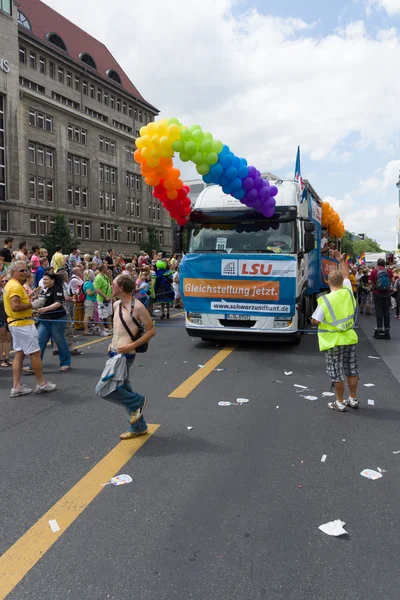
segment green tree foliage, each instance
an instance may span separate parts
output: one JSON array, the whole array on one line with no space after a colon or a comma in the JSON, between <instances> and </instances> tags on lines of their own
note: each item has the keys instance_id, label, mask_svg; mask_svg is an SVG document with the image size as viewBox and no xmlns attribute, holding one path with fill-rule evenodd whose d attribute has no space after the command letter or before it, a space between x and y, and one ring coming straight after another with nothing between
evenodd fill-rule
<instances>
[{"instance_id":1,"label":"green tree foliage","mask_svg":"<svg viewBox=\"0 0 400 600\"><path fill-rule=\"evenodd\" d=\"M72 247L79 245L79 242L71 235L66 218L60 214L56 214L55 221L48 234L41 238L41 242L44 248L48 250L50 256L54 254L56 247L61 245L64 254L69 254Z\"/></svg>"},{"instance_id":2,"label":"green tree foliage","mask_svg":"<svg viewBox=\"0 0 400 600\"><path fill-rule=\"evenodd\" d=\"M342 252L348 254L351 258L355 258L359 256L364 252L382 252L384 251L375 240L367 236L366 235L364 240L356 240L352 241L349 232L346 231L344 236L342 240Z\"/></svg>"},{"instance_id":3,"label":"green tree foliage","mask_svg":"<svg viewBox=\"0 0 400 600\"><path fill-rule=\"evenodd\" d=\"M140 250L144 250L150 257L153 250L160 251L160 246L158 236L155 227L151 225L147 226L147 239L143 241L140 245Z\"/></svg>"}]
</instances>

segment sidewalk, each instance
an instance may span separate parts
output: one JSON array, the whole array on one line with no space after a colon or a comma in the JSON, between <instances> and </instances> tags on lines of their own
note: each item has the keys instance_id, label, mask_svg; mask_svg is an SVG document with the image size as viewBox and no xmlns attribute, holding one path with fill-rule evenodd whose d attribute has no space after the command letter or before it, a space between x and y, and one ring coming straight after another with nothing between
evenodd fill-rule
<instances>
[{"instance_id":1,"label":"sidewalk","mask_svg":"<svg viewBox=\"0 0 400 600\"><path fill-rule=\"evenodd\" d=\"M393 374L396 379L400 382L400 321L395 319L395 312L391 309L391 327L390 331L391 337L391 341L381 340L377 340L373 338L374 330L376 323L375 313L370 317L363 315L359 315L358 320L358 324L376 350L376 355L381 357Z\"/></svg>"}]
</instances>

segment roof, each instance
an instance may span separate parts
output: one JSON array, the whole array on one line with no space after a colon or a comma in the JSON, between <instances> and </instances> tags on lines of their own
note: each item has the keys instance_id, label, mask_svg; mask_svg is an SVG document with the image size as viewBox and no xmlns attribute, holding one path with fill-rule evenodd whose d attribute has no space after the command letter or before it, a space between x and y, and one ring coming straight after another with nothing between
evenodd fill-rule
<instances>
[{"instance_id":1,"label":"roof","mask_svg":"<svg viewBox=\"0 0 400 600\"><path fill-rule=\"evenodd\" d=\"M53 51L62 56L71 58L82 67L105 80L108 84L126 91L158 112L158 110L146 101L133 84L106 46L40 0L19 0L18 5L19 10L29 19L31 30L20 26L20 31L29 36L37 39ZM67 48L67 53L48 42L46 36L50 33L56 33L62 38ZM92 56L98 69L93 69L81 61L79 57L82 53L87 53ZM119 74L122 84L121 86L107 76L107 70L114 70Z\"/></svg>"}]
</instances>

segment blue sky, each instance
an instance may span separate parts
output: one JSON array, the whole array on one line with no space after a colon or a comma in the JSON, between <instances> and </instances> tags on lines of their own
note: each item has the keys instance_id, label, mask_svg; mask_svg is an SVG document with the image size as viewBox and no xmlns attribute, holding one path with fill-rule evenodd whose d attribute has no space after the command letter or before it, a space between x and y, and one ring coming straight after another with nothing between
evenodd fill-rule
<instances>
[{"instance_id":1,"label":"blue sky","mask_svg":"<svg viewBox=\"0 0 400 600\"><path fill-rule=\"evenodd\" d=\"M324 199L328 199L343 219L347 229L370 235L388 249L394 249L398 200L396 186L400 165L400 113L399 109L400 81L397 76L400 59L400 0L190 0L154 0L150 7L147 1L103 0L46 0L47 3L106 44L145 98L160 109L162 117L178 116L187 126L197 122L262 171L270 171L285 178L292 177L297 146L302 148L302 173ZM188 179L196 178L196 169L185 166L184 176Z\"/></svg>"}]
</instances>

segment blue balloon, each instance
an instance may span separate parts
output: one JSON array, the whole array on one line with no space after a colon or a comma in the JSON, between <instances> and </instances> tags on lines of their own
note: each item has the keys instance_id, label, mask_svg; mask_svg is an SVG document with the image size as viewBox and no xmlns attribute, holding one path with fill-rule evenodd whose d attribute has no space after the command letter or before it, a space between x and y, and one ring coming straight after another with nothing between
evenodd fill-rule
<instances>
[{"instance_id":1,"label":"blue balloon","mask_svg":"<svg viewBox=\"0 0 400 600\"><path fill-rule=\"evenodd\" d=\"M222 187L226 186L224 185L229 185L229 180L224 174L219 180L219 185Z\"/></svg>"},{"instance_id":2,"label":"blue balloon","mask_svg":"<svg viewBox=\"0 0 400 600\"><path fill-rule=\"evenodd\" d=\"M240 179L246 179L244 178L248 177L248 170L247 166L243 165L241 165L238 170L238 177L242 178Z\"/></svg>"},{"instance_id":3,"label":"blue balloon","mask_svg":"<svg viewBox=\"0 0 400 600\"><path fill-rule=\"evenodd\" d=\"M222 189L224 193L225 194L230 195L232 190L231 191L231 187L229 185L227 186L223 186Z\"/></svg>"},{"instance_id":4,"label":"blue balloon","mask_svg":"<svg viewBox=\"0 0 400 600\"><path fill-rule=\"evenodd\" d=\"M215 163L217 164L211 166L210 169L209 173L212 175L213 179L214 182L216 178L218 180L223 174L224 173L224 169L222 165L218 163Z\"/></svg>"},{"instance_id":5,"label":"blue balloon","mask_svg":"<svg viewBox=\"0 0 400 600\"><path fill-rule=\"evenodd\" d=\"M237 190L242 189L242 180L238 177L236 177L236 178L232 180L231 185L233 191Z\"/></svg>"},{"instance_id":6,"label":"blue balloon","mask_svg":"<svg viewBox=\"0 0 400 600\"><path fill-rule=\"evenodd\" d=\"M220 154L218 160L219 163L226 169L232 166L232 156L229 154Z\"/></svg>"},{"instance_id":7,"label":"blue balloon","mask_svg":"<svg viewBox=\"0 0 400 600\"><path fill-rule=\"evenodd\" d=\"M247 166L248 164L247 160L244 158L240 158L240 161L243 166Z\"/></svg>"},{"instance_id":8,"label":"blue balloon","mask_svg":"<svg viewBox=\"0 0 400 600\"><path fill-rule=\"evenodd\" d=\"M233 197L239 200L241 200L243 199L245 195L245 191L243 189L239 189L232 192Z\"/></svg>"},{"instance_id":9,"label":"blue balloon","mask_svg":"<svg viewBox=\"0 0 400 600\"><path fill-rule=\"evenodd\" d=\"M227 168L225 172L225 176L229 179L235 179L237 176L237 171L233 166L228 168Z\"/></svg>"},{"instance_id":10,"label":"blue balloon","mask_svg":"<svg viewBox=\"0 0 400 600\"><path fill-rule=\"evenodd\" d=\"M214 182L213 176L212 175L210 171L208 174L202 176L203 181L207 184L209 184Z\"/></svg>"},{"instance_id":11,"label":"blue balloon","mask_svg":"<svg viewBox=\"0 0 400 600\"><path fill-rule=\"evenodd\" d=\"M241 166L240 158L236 156L233 157L232 166L238 170Z\"/></svg>"},{"instance_id":12,"label":"blue balloon","mask_svg":"<svg viewBox=\"0 0 400 600\"><path fill-rule=\"evenodd\" d=\"M223 149L221 150L220 155L223 154L230 154L230 149L227 145L223 145Z\"/></svg>"}]
</instances>

